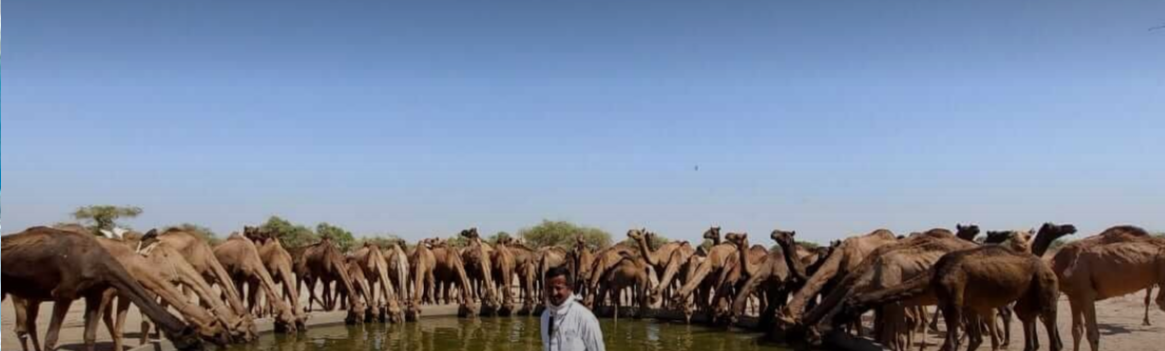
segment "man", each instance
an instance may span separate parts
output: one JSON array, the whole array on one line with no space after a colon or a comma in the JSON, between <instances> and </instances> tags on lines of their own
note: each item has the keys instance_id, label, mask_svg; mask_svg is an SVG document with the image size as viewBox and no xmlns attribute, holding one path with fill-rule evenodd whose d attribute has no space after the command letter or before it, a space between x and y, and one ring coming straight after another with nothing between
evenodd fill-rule
<instances>
[{"instance_id":1,"label":"man","mask_svg":"<svg viewBox=\"0 0 1165 351\"><path fill-rule=\"evenodd\" d=\"M547 300L546 309L541 317L541 336L545 351L605 351L602 332L598 321L592 312L582 305L572 291L573 280L568 269L563 267L549 269L544 277Z\"/></svg>"}]
</instances>

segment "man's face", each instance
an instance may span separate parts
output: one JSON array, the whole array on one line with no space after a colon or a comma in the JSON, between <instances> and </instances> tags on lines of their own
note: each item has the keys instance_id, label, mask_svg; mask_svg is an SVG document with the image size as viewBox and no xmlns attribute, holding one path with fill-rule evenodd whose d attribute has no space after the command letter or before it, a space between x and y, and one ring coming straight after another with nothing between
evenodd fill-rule
<instances>
[{"instance_id":1,"label":"man's face","mask_svg":"<svg viewBox=\"0 0 1165 351\"><path fill-rule=\"evenodd\" d=\"M571 287L567 284L567 280L565 276L558 276L549 280L546 285L546 294L553 305L558 306L562 305L572 294Z\"/></svg>"}]
</instances>

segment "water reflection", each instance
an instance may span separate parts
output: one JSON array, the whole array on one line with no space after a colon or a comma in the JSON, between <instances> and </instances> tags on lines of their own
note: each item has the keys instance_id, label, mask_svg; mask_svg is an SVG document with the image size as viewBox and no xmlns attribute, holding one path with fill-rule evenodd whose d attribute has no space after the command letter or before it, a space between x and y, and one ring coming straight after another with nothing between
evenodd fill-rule
<instances>
[{"instance_id":1,"label":"water reflection","mask_svg":"<svg viewBox=\"0 0 1165 351\"><path fill-rule=\"evenodd\" d=\"M300 336L264 336L256 344L234 346L227 351L327 351L350 350L393 351L401 350L418 351L541 351L537 318L466 319L448 318L433 318L421 322L394 325L372 324L348 327L341 326L314 328ZM602 320L601 324L608 350L617 351L670 351L689 350L712 351L776 351L782 349L769 345L760 344L754 334L684 325L625 320Z\"/></svg>"}]
</instances>

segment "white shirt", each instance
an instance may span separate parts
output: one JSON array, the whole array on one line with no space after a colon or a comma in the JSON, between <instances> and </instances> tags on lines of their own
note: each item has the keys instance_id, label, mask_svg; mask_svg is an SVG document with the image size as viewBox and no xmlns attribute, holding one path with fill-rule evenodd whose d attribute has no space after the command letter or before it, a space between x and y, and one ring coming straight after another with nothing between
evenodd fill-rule
<instances>
[{"instance_id":1,"label":"white shirt","mask_svg":"<svg viewBox=\"0 0 1165 351\"><path fill-rule=\"evenodd\" d=\"M598 321L592 312L577 302L577 298L572 296L560 307L551 307L546 309L541 317L541 337L545 351L605 351L602 332ZM549 319L553 316L555 322L553 334L549 332Z\"/></svg>"}]
</instances>

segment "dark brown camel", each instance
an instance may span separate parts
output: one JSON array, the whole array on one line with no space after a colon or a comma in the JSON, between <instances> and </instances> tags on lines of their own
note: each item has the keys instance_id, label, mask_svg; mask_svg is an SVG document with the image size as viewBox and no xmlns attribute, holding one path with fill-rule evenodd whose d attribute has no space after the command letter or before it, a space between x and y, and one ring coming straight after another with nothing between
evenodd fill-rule
<instances>
[{"instance_id":1,"label":"dark brown camel","mask_svg":"<svg viewBox=\"0 0 1165 351\"><path fill-rule=\"evenodd\" d=\"M782 246L782 250L771 250L760 264L752 264L738 255L745 282L736 294L728 319L730 324L735 325L739 316L743 315L749 296L759 289L767 298L767 302L762 310L757 328L761 330L766 330L772 327L772 322L778 309L784 305L792 286L789 285L792 274L788 265L789 261L799 261L795 259L788 260L786 256L791 253L795 254L795 248ZM739 236L735 243L742 252L749 244L747 234ZM774 230L771 236L780 243L778 239L784 236L793 237L796 233Z\"/></svg>"},{"instance_id":2,"label":"dark brown camel","mask_svg":"<svg viewBox=\"0 0 1165 351\"><path fill-rule=\"evenodd\" d=\"M169 313L154 301L152 297L92 236L44 227L35 227L18 234L3 237L1 247L5 254L0 265L4 298L11 294L31 302L54 301L53 315L46 338L45 349L51 351L56 349L61 326L68 309L75 300L82 298L86 299L84 338L89 350L93 349L103 296L108 288L117 289L146 315L160 325L163 334L181 350L193 350L202 349L199 333Z\"/></svg>"},{"instance_id":3,"label":"dark brown camel","mask_svg":"<svg viewBox=\"0 0 1165 351\"><path fill-rule=\"evenodd\" d=\"M345 322L351 324L359 323L365 320L366 308L365 301L355 288L352 279L348 273L348 268L345 257L331 239L326 237L320 242L305 249L302 260L308 279L309 291L314 291L316 279L322 281L325 299L331 295L331 282L338 282L338 288L343 289L343 293L347 295L349 300L349 313ZM334 303L328 306L334 308Z\"/></svg>"}]
</instances>

